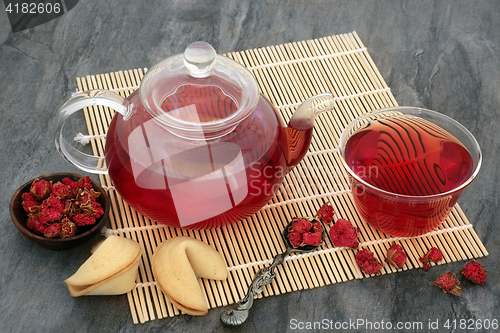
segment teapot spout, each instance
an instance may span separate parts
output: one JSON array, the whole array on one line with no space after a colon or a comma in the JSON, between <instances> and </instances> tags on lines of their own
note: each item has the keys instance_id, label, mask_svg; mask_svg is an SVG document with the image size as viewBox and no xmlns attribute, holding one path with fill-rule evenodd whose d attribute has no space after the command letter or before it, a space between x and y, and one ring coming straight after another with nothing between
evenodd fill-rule
<instances>
[{"instance_id":1,"label":"teapot spout","mask_svg":"<svg viewBox=\"0 0 500 333\"><path fill-rule=\"evenodd\" d=\"M289 168L292 168L300 162L307 152L312 138L313 131L314 119L320 114L324 112L333 110L334 106L334 96L330 93L326 93L311 97L300 105L291 118L286 129L286 135L287 147L284 148L285 153L288 149L287 162Z\"/></svg>"}]
</instances>

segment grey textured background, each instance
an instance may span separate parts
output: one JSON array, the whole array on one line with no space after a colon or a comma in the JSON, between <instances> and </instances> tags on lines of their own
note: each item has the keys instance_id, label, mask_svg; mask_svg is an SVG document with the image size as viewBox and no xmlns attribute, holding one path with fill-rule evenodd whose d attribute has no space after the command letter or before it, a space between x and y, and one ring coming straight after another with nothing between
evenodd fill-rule
<instances>
[{"instance_id":1,"label":"grey textured background","mask_svg":"<svg viewBox=\"0 0 500 333\"><path fill-rule=\"evenodd\" d=\"M257 300L248 321L238 332L294 331L291 321L311 322L326 319L338 322L361 319L376 322L422 322L424 329L407 331L427 331L428 321L439 320L440 331L449 331L442 326L447 319L466 320L500 319L499 288L499 204L498 177L500 129L499 124L499 93L500 1L416 1L206 0L149 1L113 0L81 0L75 8L61 17L37 27L13 34L2 3L0 17L0 203L0 332L198 332L203 331L230 332L219 324L220 309L210 310L208 315L201 317L180 316L133 325L126 296L71 298L62 281L74 272L88 253L92 242L63 252L45 250L25 240L12 225L8 211L10 197L17 187L28 180L42 174L61 171L80 172L58 156L53 143L56 112L76 88L75 77L150 66L168 55L181 52L190 43L197 40L207 41L222 53L309 39L356 31L400 105L421 106L447 114L465 125L477 138L484 154L482 171L458 201L491 255L479 260L487 266L489 277L485 286L465 286L462 297L442 293L426 284L447 270L457 272L466 262L443 265L426 272L422 269L344 283ZM343 331L365 331L365 326Z\"/></svg>"}]
</instances>

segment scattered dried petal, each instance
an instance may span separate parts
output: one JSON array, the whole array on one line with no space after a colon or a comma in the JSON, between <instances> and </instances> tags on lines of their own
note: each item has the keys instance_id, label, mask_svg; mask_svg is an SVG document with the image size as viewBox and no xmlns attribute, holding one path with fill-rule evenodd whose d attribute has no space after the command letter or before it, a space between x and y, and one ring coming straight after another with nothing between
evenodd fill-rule
<instances>
[{"instance_id":1,"label":"scattered dried petal","mask_svg":"<svg viewBox=\"0 0 500 333\"><path fill-rule=\"evenodd\" d=\"M388 249L386 259L385 257L385 262L390 264L399 269L401 269L404 265L407 259L407 256L404 251L402 247L398 244L394 244Z\"/></svg>"},{"instance_id":2,"label":"scattered dried petal","mask_svg":"<svg viewBox=\"0 0 500 333\"><path fill-rule=\"evenodd\" d=\"M355 258L356 258L356 263L365 274L381 274L380 270L385 264L381 263L376 259L371 251L367 249L357 251Z\"/></svg>"},{"instance_id":3,"label":"scattered dried petal","mask_svg":"<svg viewBox=\"0 0 500 333\"><path fill-rule=\"evenodd\" d=\"M357 232L359 232L359 228L352 226L351 222L344 219L339 219L330 229L329 234L334 246L341 247L347 247L356 248L360 245L357 239Z\"/></svg>"},{"instance_id":4,"label":"scattered dried petal","mask_svg":"<svg viewBox=\"0 0 500 333\"><path fill-rule=\"evenodd\" d=\"M486 271L484 268L485 266L480 263L475 261L474 259L466 264L467 265L458 272L463 275L464 275L465 278L477 284L483 285L485 284L485 280L488 275L487 276Z\"/></svg>"},{"instance_id":5,"label":"scattered dried petal","mask_svg":"<svg viewBox=\"0 0 500 333\"><path fill-rule=\"evenodd\" d=\"M321 208L316 213L315 217L319 219L330 226L333 220L334 210L334 209L328 201L327 203L323 204Z\"/></svg>"},{"instance_id":6,"label":"scattered dried petal","mask_svg":"<svg viewBox=\"0 0 500 333\"><path fill-rule=\"evenodd\" d=\"M451 272L446 272L438 277L435 282L430 282L429 285L435 285L439 287L443 290L444 293L451 293L457 296L461 296L461 288L457 286L460 284L460 283L455 274Z\"/></svg>"},{"instance_id":7,"label":"scattered dried petal","mask_svg":"<svg viewBox=\"0 0 500 333\"><path fill-rule=\"evenodd\" d=\"M442 260L443 259L441 251L437 248L436 247L432 247L426 254L424 257L418 259L423 263L424 270L429 271L430 266L430 262L438 262Z\"/></svg>"}]
</instances>

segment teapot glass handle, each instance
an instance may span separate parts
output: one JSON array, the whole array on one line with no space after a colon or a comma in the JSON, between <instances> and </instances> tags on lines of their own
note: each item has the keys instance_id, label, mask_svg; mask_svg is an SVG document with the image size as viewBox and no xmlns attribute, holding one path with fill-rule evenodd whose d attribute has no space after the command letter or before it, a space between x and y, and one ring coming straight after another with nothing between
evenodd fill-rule
<instances>
[{"instance_id":1,"label":"teapot glass handle","mask_svg":"<svg viewBox=\"0 0 500 333\"><path fill-rule=\"evenodd\" d=\"M106 90L91 90L83 92L77 94L68 100L60 109L58 113L57 120L58 126L55 135L55 145L60 154L71 163L82 170L90 173L103 174L107 174L107 168L105 164L105 158L90 155L82 152L74 147L63 138L62 133L65 122L70 115L86 107L101 105L109 107L123 115L126 120L131 115L131 104L128 100L117 94Z\"/></svg>"}]
</instances>

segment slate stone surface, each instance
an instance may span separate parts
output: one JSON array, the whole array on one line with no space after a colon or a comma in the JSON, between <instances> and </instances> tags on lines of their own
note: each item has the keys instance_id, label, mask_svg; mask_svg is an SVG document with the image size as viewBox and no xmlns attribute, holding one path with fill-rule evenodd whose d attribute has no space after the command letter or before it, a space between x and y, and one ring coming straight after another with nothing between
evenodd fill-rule
<instances>
[{"instance_id":1,"label":"slate stone surface","mask_svg":"<svg viewBox=\"0 0 500 333\"><path fill-rule=\"evenodd\" d=\"M169 55L181 52L191 41L202 40L209 42L221 53L303 40L356 31L359 35L400 105L422 106L451 116L467 127L477 138L484 154L482 170L476 179L458 201L491 255L480 260L487 268L489 276L485 287L465 284L460 298L440 291L427 283L448 270L456 272L466 263L461 262L434 267L429 273L421 269L344 283L272 297L256 301L247 324L234 331L245 332L343 331L348 332L364 332L377 326L384 332L389 321L395 331L397 322L421 325L399 331L412 332L432 331L428 324L437 322L440 331L460 331L461 320L467 320L467 325L500 318L499 260L500 240L499 220L500 64L500 3L495 0L424 1L246 0L187 0L179 1L81 0L71 11L55 20L21 32L12 33L6 13L0 13L0 196L1 203L0 216L0 332L230 332L219 324L219 308L202 317L180 316L133 325L126 296L71 298L62 281L74 272L89 252L92 242L67 251L56 252L37 247L22 237L11 224L8 209L11 194L23 183L39 175L59 171L80 172L59 156L54 147L53 136L56 125L55 113L76 88L75 77L149 66ZM307 322L326 324L316 329L307 329ZM335 330L335 323L350 323L343 329ZM446 329L444 323L456 324L456 330Z\"/></svg>"}]
</instances>

